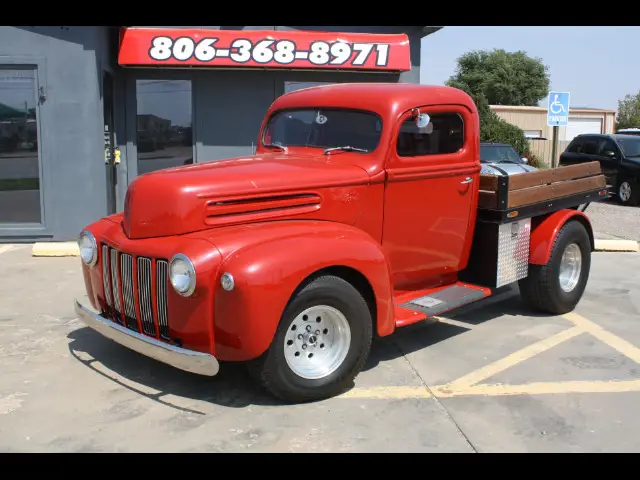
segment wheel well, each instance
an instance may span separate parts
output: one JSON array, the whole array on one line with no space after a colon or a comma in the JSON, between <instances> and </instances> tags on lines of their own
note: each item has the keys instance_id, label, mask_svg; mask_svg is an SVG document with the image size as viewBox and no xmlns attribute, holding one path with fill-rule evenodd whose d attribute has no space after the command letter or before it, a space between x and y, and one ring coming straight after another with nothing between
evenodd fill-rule
<instances>
[{"instance_id":1,"label":"wheel well","mask_svg":"<svg viewBox=\"0 0 640 480\"><path fill-rule=\"evenodd\" d=\"M593 229L590 223L586 218L581 215L575 215L568 220L565 225L572 221L576 221L581 223L585 228L589 237L592 252L595 251L595 243Z\"/></svg>"},{"instance_id":2,"label":"wheel well","mask_svg":"<svg viewBox=\"0 0 640 480\"><path fill-rule=\"evenodd\" d=\"M314 272L303 280L296 290L298 291L319 276L328 275L332 275L343 279L355 287L365 300L369 308L373 324L373 331L377 333L377 310L375 293L368 279L360 272L353 268L345 266L330 266Z\"/></svg>"}]
</instances>

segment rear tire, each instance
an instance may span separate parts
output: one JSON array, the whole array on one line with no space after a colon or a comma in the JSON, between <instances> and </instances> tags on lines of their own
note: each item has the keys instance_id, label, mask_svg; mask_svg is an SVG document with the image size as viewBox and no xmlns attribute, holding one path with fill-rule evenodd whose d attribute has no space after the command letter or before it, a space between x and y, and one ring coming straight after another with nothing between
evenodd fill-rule
<instances>
[{"instance_id":1,"label":"rear tire","mask_svg":"<svg viewBox=\"0 0 640 480\"><path fill-rule=\"evenodd\" d=\"M586 229L582 223L574 220L565 224L558 234L554 242L549 260L545 265L529 265L528 277L519 281L519 286L522 299L530 307L536 310L554 314L563 314L573 310L582 297L589 277L591 258L591 242Z\"/></svg>"},{"instance_id":2,"label":"rear tire","mask_svg":"<svg viewBox=\"0 0 640 480\"><path fill-rule=\"evenodd\" d=\"M373 325L371 313L365 299L354 286L339 277L326 275L317 277L294 294L283 314L270 348L259 358L249 363L250 372L271 394L287 402L304 402L318 400L338 395L346 389L361 370L371 349Z\"/></svg>"},{"instance_id":3,"label":"rear tire","mask_svg":"<svg viewBox=\"0 0 640 480\"><path fill-rule=\"evenodd\" d=\"M624 205L638 205L640 198L640 194L638 184L638 182L632 178L628 177L622 179L618 184L616 192L616 197L619 202Z\"/></svg>"}]
</instances>

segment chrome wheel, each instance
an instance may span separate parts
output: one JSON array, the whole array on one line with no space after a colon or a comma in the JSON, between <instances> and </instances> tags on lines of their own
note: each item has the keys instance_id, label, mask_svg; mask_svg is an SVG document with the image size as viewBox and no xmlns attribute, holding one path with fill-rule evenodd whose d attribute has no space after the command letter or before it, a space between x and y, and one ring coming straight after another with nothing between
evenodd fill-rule
<instances>
[{"instance_id":1,"label":"chrome wheel","mask_svg":"<svg viewBox=\"0 0 640 480\"><path fill-rule=\"evenodd\" d=\"M576 286L578 284L582 267L582 254L579 246L575 243L571 243L566 248L561 259L559 273L559 281L561 289L565 292L571 292Z\"/></svg>"},{"instance_id":2,"label":"chrome wheel","mask_svg":"<svg viewBox=\"0 0 640 480\"><path fill-rule=\"evenodd\" d=\"M286 361L290 369L297 375L305 379L319 379L329 375L339 368L347 356L351 342L351 329L345 316L338 310L332 307L324 305L318 305L307 309L298 315L289 326L284 342L284 352Z\"/></svg>"},{"instance_id":3,"label":"chrome wheel","mask_svg":"<svg viewBox=\"0 0 640 480\"><path fill-rule=\"evenodd\" d=\"M627 202L630 200L632 193L631 184L627 181L623 181L620 185L618 194L621 201L623 202Z\"/></svg>"}]
</instances>

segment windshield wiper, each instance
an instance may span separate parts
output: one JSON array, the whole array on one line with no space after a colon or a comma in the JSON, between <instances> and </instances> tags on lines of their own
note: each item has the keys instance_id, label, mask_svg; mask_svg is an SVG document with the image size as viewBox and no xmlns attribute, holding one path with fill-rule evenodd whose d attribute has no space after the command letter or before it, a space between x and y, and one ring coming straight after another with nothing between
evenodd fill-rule
<instances>
[{"instance_id":1,"label":"windshield wiper","mask_svg":"<svg viewBox=\"0 0 640 480\"><path fill-rule=\"evenodd\" d=\"M269 148L273 148L282 150L283 152L287 152L287 147L279 143L263 143L263 146Z\"/></svg>"},{"instance_id":2,"label":"windshield wiper","mask_svg":"<svg viewBox=\"0 0 640 480\"><path fill-rule=\"evenodd\" d=\"M324 154L327 154L333 151L338 151L357 152L368 153L368 150L359 148L358 147L348 146L338 146L340 147L336 147L328 148L324 150Z\"/></svg>"}]
</instances>

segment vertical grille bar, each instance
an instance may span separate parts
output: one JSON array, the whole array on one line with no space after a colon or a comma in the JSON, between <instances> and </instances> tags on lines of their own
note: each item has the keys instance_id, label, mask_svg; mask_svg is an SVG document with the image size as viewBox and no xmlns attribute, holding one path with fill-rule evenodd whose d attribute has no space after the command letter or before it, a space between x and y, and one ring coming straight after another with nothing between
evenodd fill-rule
<instances>
[{"instance_id":1,"label":"vertical grille bar","mask_svg":"<svg viewBox=\"0 0 640 480\"><path fill-rule=\"evenodd\" d=\"M167 260L158 260L156 264L156 292L158 319L160 334L161 338L168 340L170 339L168 322L167 299L168 266Z\"/></svg>"},{"instance_id":2,"label":"vertical grille bar","mask_svg":"<svg viewBox=\"0 0 640 480\"><path fill-rule=\"evenodd\" d=\"M134 300L133 275L133 259L131 255L125 253L121 253L121 276L125 316L127 327L138 331L138 325Z\"/></svg>"},{"instance_id":3,"label":"vertical grille bar","mask_svg":"<svg viewBox=\"0 0 640 480\"><path fill-rule=\"evenodd\" d=\"M138 295L138 300L140 309L142 328L144 333L151 336L156 336L156 331L153 319L151 282L152 270L152 264L150 258L138 257L137 262L138 269L137 273Z\"/></svg>"},{"instance_id":4,"label":"vertical grille bar","mask_svg":"<svg viewBox=\"0 0 640 480\"><path fill-rule=\"evenodd\" d=\"M122 312L120 293L119 262L118 264L117 257L118 253L116 249L111 249L110 252L110 261L109 261L111 273L111 278L112 294L114 305L115 314L114 317L118 323L121 323L119 316Z\"/></svg>"},{"instance_id":5,"label":"vertical grille bar","mask_svg":"<svg viewBox=\"0 0 640 480\"><path fill-rule=\"evenodd\" d=\"M111 286L111 276L109 266L109 247L106 245L102 245L102 266L103 280L105 299L107 306L113 308L113 304Z\"/></svg>"}]
</instances>

